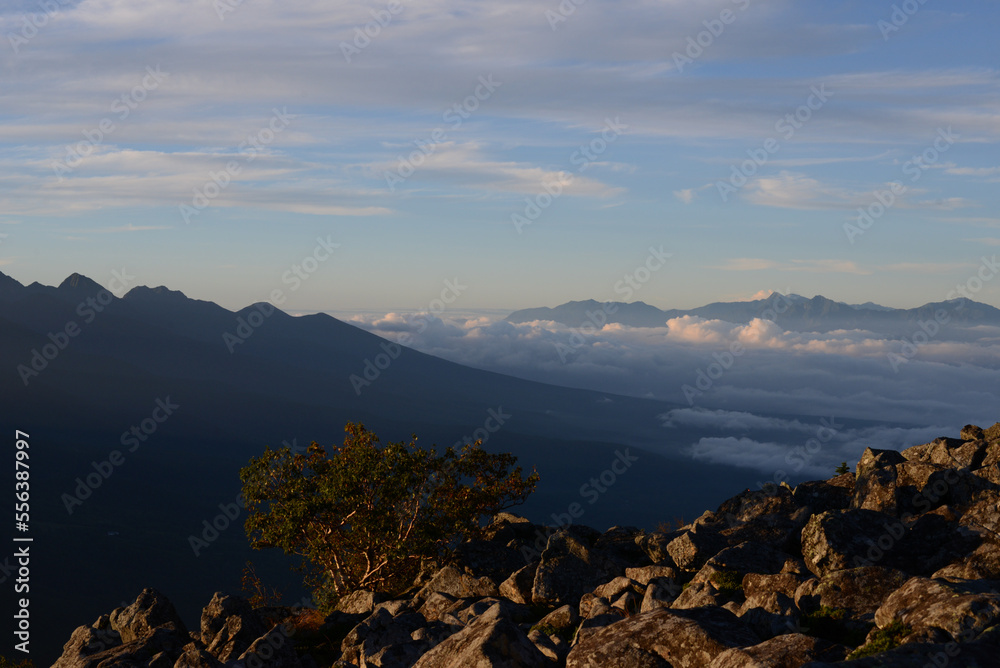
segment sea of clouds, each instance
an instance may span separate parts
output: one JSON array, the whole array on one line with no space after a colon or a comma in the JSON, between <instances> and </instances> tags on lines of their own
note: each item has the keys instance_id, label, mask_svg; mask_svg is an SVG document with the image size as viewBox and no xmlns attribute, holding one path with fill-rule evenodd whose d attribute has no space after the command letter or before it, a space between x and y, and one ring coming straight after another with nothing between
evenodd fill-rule
<instances>
[{"instance_id":1,"label":"sea of clouds","mask_svg":"<svg viewBox=\"0 0 1000 668\"><path fill-rule=\"evenodd\" d=\"M957 434L965 423L989 426L1000 419L1000 327L943 327L932 336L920 335L894 339L871 331L843 330L824 333L787 331L774 321L758 318L744 325L689 316L668 320L662 327L636 328L612 323L601 327L572 328L549 320L513 324L496 315L405 313L354 315L347 321L393 341L406 336L410 347L457 363L537 381L616 394L656 399L665 402L661 419L667 433L687 440L683 447L694 458L749 467L765 473L827 474L841 461L855 462L865 447L902 448Z\"/></svg>"}]
</instances>

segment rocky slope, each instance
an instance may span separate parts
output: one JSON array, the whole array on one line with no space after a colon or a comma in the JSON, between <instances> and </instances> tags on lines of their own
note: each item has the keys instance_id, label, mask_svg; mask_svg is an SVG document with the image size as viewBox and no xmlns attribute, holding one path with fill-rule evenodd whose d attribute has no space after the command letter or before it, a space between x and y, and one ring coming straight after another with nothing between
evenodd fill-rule
<instances>
[{"instance_id":1,"label":"rocky slope","mask_svg":"<svg viewBox=\"0 0 1000 668\"><path fill-rule=\"evenodd\" d=\"M56 668L128 666L171 667L405 667L428 668L551 666L616 668L780 666L817 668L846 661L849 666L998 666L1000 658L1000 422L987 430L968 425L959 439L943 438L899 452L866 449L855 471L826 480L740 493L688 525L664 533L617 527L602 533L584 526L544 527L507 513L495 517L484 539L463 544L450 564L429 564L406 596L390 600L375 592L358 591L342 600L337 611L324 619L303 607L254 609L243 599L218 593L204 610L198 630L188 629L163 594L147 589L131 604L74 631Z\"/></svg>"}]
</instances>

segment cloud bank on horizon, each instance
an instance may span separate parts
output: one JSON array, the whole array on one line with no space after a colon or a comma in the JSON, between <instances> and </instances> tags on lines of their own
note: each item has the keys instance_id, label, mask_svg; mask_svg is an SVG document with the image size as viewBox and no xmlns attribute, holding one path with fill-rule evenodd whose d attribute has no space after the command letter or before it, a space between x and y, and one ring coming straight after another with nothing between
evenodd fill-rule
<instances>
[{"instance_id":1,"label":"cloud bank on horizon","mask_svg":"<svg viewBox=\"0 0 1000 668\"><path fill-rule=\"evenodd\" d=\"M828 293L843 300L923 304L999 242L997 216L998 70L991 60L1000 7L963 0L946 3L796 3L789 0L474 2L211 0L16 0L0 6L0 102L0 218L2 263L22 282L56 283L71 270L99 277L127 262L147 272L140 280L236 307L261 299L318 236L333 235L346 252L292 298L292 308L419 308L442 280L455 273L477 277L476 307L513 308L606 294L654 243L671 248L673 279L650 282L641 296L646 302L690 306L795 278L797 292ZM976 298L1000 305L1000 287L994 281Z\"/></svg>"},{"instance_id":2,"label":"cloud bank on horizon","mask_svg":"<svg viewBox=\"0 0 1000 668\"><path fill-rule=\"evenodd\" d=\"M496 318L424 313L390 313L382 315L357 315L348 321L391 340L404 341L415 349L470 366L535 380L611 393L653 398L675 404L661 415L666 438L688 438L691 457L746 466L767 473L789 469L788 454L828 430L829 436L793 473L826 475L843 460L855 462L865 446L900 449L945 435L954 436L970 420L988 426L999 420L1000 326L944 327L933 337L894 338L863 330L842 330L825 333L786 331L773 321L757 318L744 325L689 316L669 320L663 327L635 328L612 323L586 332L547 320L516 324Z\"/></svg>"}]
</instances>

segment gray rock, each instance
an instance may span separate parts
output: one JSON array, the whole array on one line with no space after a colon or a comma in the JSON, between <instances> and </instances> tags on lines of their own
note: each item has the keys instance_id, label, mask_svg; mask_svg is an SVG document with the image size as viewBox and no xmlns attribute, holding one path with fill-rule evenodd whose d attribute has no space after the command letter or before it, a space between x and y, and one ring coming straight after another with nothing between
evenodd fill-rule
<instances>
[{"instance_id":1,"label":"gray rock","mask_svg":"<svg viewBox=\"0 0 1000 668\"><path fill-rule=\"evenodd\" d=\"M255 668L302 668L302 664L294 648L288 629L282 625L277 625L253 643L238 659L245 665L251 665Z\"/></svg>"},{"instance_id":2,"label":"gray rock","mask_svg":"<svg viewBox=\"0 0 1000 668\"><path fill-rule=\"evenodd\" d=\"M798 633L792 633L779 636L750 647L728 650L719 655L709 664L707 668L797 668L811 661L841 661L847 653L847 647Z\"/></svg>"},{"instance_id":3,"label":"gray rock","mask_svg":"<svg viewBox=\"0 0 1000 668\"><path fill-rule=\"evenodd\" d=\"M723 652L731 648L758 644L759 640L740 620L730 613L719 608L701 608L690 610L662 609L640 614L599 630L578 642L567 657L566 668L633 668L639 659L641 665L664 665L676 668L703 668Z\"/></svg>"},{"instance_id":4,"label":"gray rock","mask_svg":"<svg viewBox=\"0 0 1000 668\"><path fill-rule=\"evenodd\" d=\"M875 614L875 622L881 629L897 620L917 632L926 629L939 629L946 632L955 640L972 640L1000 619L1000 593L983 594L969 593L953 583L914 576L898 590L889 596Z\"/></svg>"},{"instance_id":5,"label":"gray rock","mask_svg":"<svg viewBox=\"0 0 1000 668\"><path fill-rule=\"evenodd\" d=\"M650 566L625 568L625 576L636 583L641 586L645 586L651 581L658 578L678 579L680 574L676 567L664 565L654 565Z\"/></svg>"},{"instance_id":6,"label":"gray rock","mask_svg":"<svg viewBox=\"0 0 1000 668\"><path fill-rule=\"evenodd\" d=\"M503 616L499 605L495 605L465 628L451 636L424 654L413 664L414 668L486 668L494 666L504 666L510 668L532 668L551 665L550 661L539 650L521 629Z\"/></svg>"},{"instance_id":7,"label":"gray rock","mask_svg":"<svg viewBox=\"0 0 1000 668\"><path fill-rule=\"evenodd\" d=\"M824 606L846 610L852 619L871 621L874 617L875 612L885 601L890 594L900 588L911 577L901 571L880 566L870 566L829 572L820 579L812 579L802 584L793 594L794 599L799 608L806 612L811 612Z\"/></svg>"},{"instance_id":8,"label":"gray rock","mask_svg":"<svg viewBox=\"0 0 1000 668\"><path fill-rule=\"evenodd\" d=\"M523 604L530 604L536 571L538 566L538 562L533 562L517 570L501 583L499 590L500 595L516 603Z\"/></svg>"},{"instance_id":9,"label":"gray rock","mask_svg":"<svg viewBox=\"0 0 1000 668\"><path fill-rule=\"evenodd\" d=\"M813 516L802 532L802 553L809 570L819 576L838 570L881 563L884 558L891 562L897 550L899 542L906 533L906 529L897 518L876 511L860 509L830 511Z\"/></svg>"},{"instance_id":10,"label":"gray rock","mask_svg":"<svg viewBox=\"0 0 1000 668\"><path fill-rule=\"evenodd\" d=\"M172 623L178 632L187 635L187 629L171 603L163 594L151 588L143 590L134 603L128 606L116 609L110 616L110 626L120 634L123 643L128 643L147 636L157 627Z\"/></svg>"},{"instance_id":11,"label":"gray rock","mask_svg":"<svg viewBox=\"0 0 1000 668\"><path fill-rule=\"evenodd\" d=\"M222 668L224 664L206 651L191 643L183 648L183 652L173 665L173 668Z\"/></svg>"},{"instance_id":12,"label":"gray rock","mask_svg":"<svg viewBox=\"0 0 1000 668\"><path fill-rule=\"evenodd\" d=\"M647 585L640 608L640 612L649 612L656 609L670 607L671 605L682 592L681 586L671 579L667 578L659 578L653 580Z\"/></svg>"},{"instance_id":13,"label":"gray rock","mask_svg":"<svg viewBox=\"0 0 1000 668\"><path fill-rule=\"evenodd\" d=\"M566 531L559 531L550 537L536 572L532 592L532 602L537 605L560 606L566 604L577 604L583 594L619 575L619 567L596 550L589 549L577 538Z\"/></svg>"},{"instance_id":14,"label":"gray rock","mask_svg":"<svg viewBox=\"0 0 1000 668\"><path fill-rule=\"evenodd\" d=\"M361 589L353 592L341 598L337 603L335 610L347 614L362 614L367 616L373 612L376 606L386 600L386 595L368 590Z\"/></svg>"}]
</instances>

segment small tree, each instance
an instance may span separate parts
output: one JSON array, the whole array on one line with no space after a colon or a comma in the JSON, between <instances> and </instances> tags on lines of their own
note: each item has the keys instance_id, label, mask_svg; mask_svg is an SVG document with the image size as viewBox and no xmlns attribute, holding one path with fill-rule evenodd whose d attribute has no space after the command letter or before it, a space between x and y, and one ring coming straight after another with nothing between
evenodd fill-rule
<instances>
[{"instance_id":1,"label":"small tree","mask_svg":"<svg viewBox=\"0 0 1000 668\"><path fill-rule=\"evenodd\" d=\"M847 466L847 462L845 461L835 469L835 474L839 476L840 475L850 472L850 468Z\"/></svg>"},{"instance_id":2,"label":"small tree","mask_svg":"<svg viewBox=\"0 0 1000 668\"><path fill-rule=\"evenodd\" d=\"M291 449L267 450L240 471L248 517L244 527L254 549L277 547L303 558L302 568L310 571L306 581L316 589L316 599L325 607L352 590L363 588L394 592L411 584L423 559L442 557L463 540L479 534L485 518L525 501L540 478L535 471L525 478L513 455L486 453L477 442L458 451L451 447L438 454L435 450L417 447L415 435L409 443L389 443L380 447L377 436L360 425L348 423L343 446L332 448L330 454L314 441L305 454L292 454Z\"/></svg>"}]
</instances>

